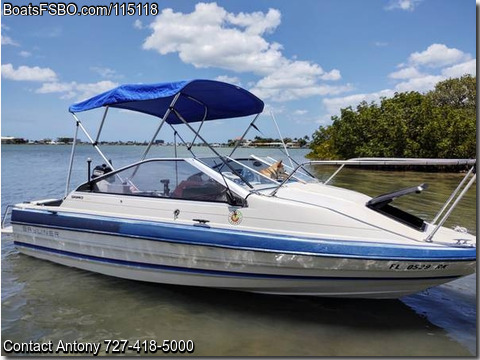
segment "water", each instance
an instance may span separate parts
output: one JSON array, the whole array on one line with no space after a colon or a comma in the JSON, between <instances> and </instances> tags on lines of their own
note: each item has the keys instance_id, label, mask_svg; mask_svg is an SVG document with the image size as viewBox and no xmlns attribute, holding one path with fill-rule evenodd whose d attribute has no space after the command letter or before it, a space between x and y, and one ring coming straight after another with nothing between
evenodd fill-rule
<instances>
[{"instance_id":1,"label":"water","mask_svg":"<svg viewBox=\"0 0 480 360\"><path fill-rule=\"evenodd\" d=\"M476 275L397 300L354 300L272 296L135 282L105 276L58 265L19 254L9 238L2 238L2 340L47 342L54 341L102 342L108 339L128 339L131 345L135 340L192 339L195 343L195 356L215 356L356 356L467 356L476 354ZM2 214L7 204L42 198L63 197L70 150L69 146L36 146L2 145ZM344 169L335 180L337 184L375 195L425 182L432 186L425 192L401 201L402 207L428 219L432 218L453 187L461 178L461 174L439 174L357 171ZM471 189L462 203L454 212L446 226L463 225L476 234L475 189ZM139 158L144 148L132 146L107 146L104 150L118 168ZM102 163L89 146L79 146L71 186L87 180L86 157L92 157L94 164ZM258 154L279 157L276 149L239 149L241 155ZM173 148L156 146L151 152L156 156L173 156ZM307 150L290 150L296 159L302 160ZM180 148L180 155L187 153L185 148ZM205 148L196 148L199 153L206 152ZM229 149L219 149L225 154ZM318 173L325 178L329 175Z\"/></svg>"}]
</instances>

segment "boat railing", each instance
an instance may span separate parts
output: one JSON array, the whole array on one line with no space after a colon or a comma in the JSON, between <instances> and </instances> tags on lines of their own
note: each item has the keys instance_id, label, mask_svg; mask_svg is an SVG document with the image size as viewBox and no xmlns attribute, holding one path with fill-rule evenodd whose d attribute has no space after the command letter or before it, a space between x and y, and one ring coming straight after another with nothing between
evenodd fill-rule
<instances>
[{"instance_id":1,"label":"boat railing","mask_svg":"<svg viewBox=\"0 0 480 360\"><path fill-rule=\"evenodd\" d=\"M269 195L274 197L280 189L301 169L305 170L305 166L320 165L340 165L340 168L335 171L323 184L327 184L346 166L408 166L412 165L419 166L472 166L435 216L431 224L433 228L425 239L428 243L432 241L434 236L440 228L446 221L458 204L476 180L476 159L441 159L419 158L354 158L347 160L329 160L309 161L298 165ZM461 189L460 193L455 199L455 197Z\"/></svg>"},{"instance_id":2,"label":"boat railing","mask_svg":"<svg viewBox=\"0 0 480 360\"><path fill-rule=\"evenodd\" d=\"M6 226L7 220L11 214L14 205L10 204L8 205L7 205L4 212L2 216L1 225L1 227L2 231L6 229L7 228Z\"/></svg>"}]
</instances>

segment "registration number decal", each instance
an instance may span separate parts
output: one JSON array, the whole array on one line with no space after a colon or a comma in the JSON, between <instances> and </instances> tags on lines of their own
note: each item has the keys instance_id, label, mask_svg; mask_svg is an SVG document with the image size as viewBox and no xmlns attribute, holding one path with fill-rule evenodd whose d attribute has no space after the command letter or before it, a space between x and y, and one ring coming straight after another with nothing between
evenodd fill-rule
<instances>
[{"instance_id":1,"label":"registration number decal","mask_svg":"<svg viewBox=\"0 0 480 360\"><path fill-rule=\"evenodd\" d=\"M405 270L409 271L422 270L442 270L447 269L448 265L448 264L441 263L423 264L419 264L397 263L392 263L389 267L390 270Z\"/></svg>"}]
</instances>

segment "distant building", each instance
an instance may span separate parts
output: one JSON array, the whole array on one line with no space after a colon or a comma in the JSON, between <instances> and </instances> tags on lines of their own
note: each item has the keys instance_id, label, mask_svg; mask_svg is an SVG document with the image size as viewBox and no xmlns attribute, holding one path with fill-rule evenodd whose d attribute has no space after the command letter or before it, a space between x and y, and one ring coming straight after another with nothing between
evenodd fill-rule
<instances>
[{"instance_id":1,"label":"distant building","mask_svg":"<svg viewBox=\"0 0 480 360\"><path fill-rule=\"evenodd\" d=\"M58 137L56 141L56 143L63 144L73 144L74 138L68 137Z\"/></svg>"},{"instance_id":2,"label":"distant building","mask_svg":"<svg viewBox=\"0 0 480 360\"><path fill-rule=\"evenodd\" d=\"M10 137L3 137L2 135L1 140L1 144L21 144L28 143L28 140L22 138Z\"/></svg>"}]
</instances>

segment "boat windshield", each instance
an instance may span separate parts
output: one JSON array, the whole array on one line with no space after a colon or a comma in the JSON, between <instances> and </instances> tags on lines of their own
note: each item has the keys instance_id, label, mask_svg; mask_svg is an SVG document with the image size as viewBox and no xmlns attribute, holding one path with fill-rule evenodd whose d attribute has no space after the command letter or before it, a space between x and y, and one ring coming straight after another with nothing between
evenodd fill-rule
<instances>
[{"instance_id":1,"label":"boat windshield","mask_svg":"<svg viewBox=\"0 0 480 360\"><path fill-rule=\"evenodd\" d=\"M304 183L314 182L318 183L320 181L316 177L309 172L306 168L302 167L295 171L295 168L290 166L283 162L283 165L287 174L291 174L293 171L292 179L297 180ZM251 155L252 158L260 161L264 163L270 167L279 161L269 156L265 157L259 157ZM292 159L292 165L300 165Z\"/></svg>"},{"instance_id":2,"label":"boat windshield","mask_svg":"<svg viewBox=\"0 0 480 360\"><path fill-rule=\"evenodd\" d=\"M260 190L277 187L289 176L289 172L284 169L288 168L280 161L270 162L265 159L255 157L251 157L234 159L226 156L222 159L218 157L212 157L199 159L207 166L220 173L225 177L249 190ZM289 182L303 181L297 177L292 177Z\"/></svg>"},{"instance_id":3,"label":"boat windshield","mask_svg":"<svg viewBox=\"0 0 480 360\"><path fill-rule=\"evenodd\" d=\"M227 189L225 186L182 159L152 159L131 166L112 173L108 173L80 186L76 191L87 191L99 193L131 195L133 196L156 197L201 201L224 202L228 202L226 193Z\"/></svg>"}]
</instances>

